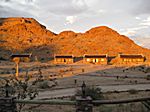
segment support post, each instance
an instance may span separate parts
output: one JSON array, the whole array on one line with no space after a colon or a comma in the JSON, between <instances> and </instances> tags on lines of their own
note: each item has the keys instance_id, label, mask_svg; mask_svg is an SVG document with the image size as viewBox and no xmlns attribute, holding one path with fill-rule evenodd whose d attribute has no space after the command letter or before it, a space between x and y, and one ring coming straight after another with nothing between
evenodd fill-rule
<instances>
[{"instance_id":1,"label":"support post","mask_svg":"<svg viewBox=\"0 0 150 112\"><path fill-rule=\"evenodd\" d=\"M20 76L19 75L19 63L16 63L16 77Z\"/></svg>"},{"instance_id":2,"label":"support post","mask_svg":"<svg viewBox=\"0 0 150 112\"><path fill-rule=\"evenodd\" d=\"M5 97L9 97L9 88L8 81L5 86L5 94L6 92Z\"/></svg>"},{"instance_id":3,"label":"support post","mask_svg":"<svg viewBox=\"0 0 150 112\"><path fill-rule=\"evenodd\" d=\"M84 97L76 97L76 112L93 112L93 108L92 99L91 97L82 98Z\"/></svg>"},{"instance_id":4,"label":"support post","mask_svg":"<svg viewBox=\"0 0 150 112\"><path fill-rule=\"evenodd\" d=\"M17 112L17 109L15 101L16 98L14 97L0 97L0 112Z\"/></svg>"},{"instance_id":5,"label":"support post","mask_svg":"<svg viewBox=\"0 0 150 112\"><path fill-rule=\"evenodd\" d=\"M19 75L19 69L20 57L14 57L13 60L16 64L16 77L20 76Z\"/></svg>"},{"instance_id":6,"label":"support post","mask_svg":"<svg viewBox=\"0 0 150 112\"><path fill-rule=\"evenodd\" d=\"M76 98L76 112L92 112L93 108L92 99L91 97L86 95L86 85L84 81L83 82L83 83L81 87L82 93L82 95L77 97Z\"/></svg>"}]
</instances>

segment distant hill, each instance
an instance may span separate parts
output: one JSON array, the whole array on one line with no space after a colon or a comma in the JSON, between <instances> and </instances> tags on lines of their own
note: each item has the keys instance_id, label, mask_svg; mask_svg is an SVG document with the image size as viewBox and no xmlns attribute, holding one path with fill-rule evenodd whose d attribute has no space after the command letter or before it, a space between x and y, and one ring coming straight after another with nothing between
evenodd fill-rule
<instances>
[{"instance_id":1,"label":"distant hill","mask_svg":"<svg viewBox=\"0 0 150 112\"><path fill-rule=\"evenodd\" d=\"M1 18L0 21L0 52L1 52L0 56L7 59L11 53L22 52L31 52L41 58L49 58L47 57L52 56L55 54L72 54L76 56L80 56L84 54L100 54L117 55L118 53L137 54L142 54L146 55L148 60L149 60L150 54L150 50L137 45L132 40L127 37L123 35L121 35L112 29L106 26L101 26L93 28L88 31L84 33L76 33L72 31L64 31L58 34L56 34L46 29L46 27L42 25L34 19L30 18Z\"/></svg>"}]
</instances>

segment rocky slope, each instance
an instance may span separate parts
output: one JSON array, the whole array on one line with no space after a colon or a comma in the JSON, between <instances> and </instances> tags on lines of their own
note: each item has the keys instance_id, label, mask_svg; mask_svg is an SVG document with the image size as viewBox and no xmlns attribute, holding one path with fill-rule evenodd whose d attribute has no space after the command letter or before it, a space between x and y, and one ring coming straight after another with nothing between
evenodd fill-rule
<instances>
[{"instance_id":1,"label":"rocky slope","mask_svg":"<svg viewBox=\"0 0 150 112\"><path fill-rule=\"evenodd\" d=\"M41 58L46 58L53 55L54 54L72 54L76 56L80 56L84 54L103 54L116 55L119 53L138 54L142 54L146 55L148 59L150 55L150 50L145 48L140 47L127 37L122 35L121 35L115 31L105 26L95 27L84 33L76 33L72 31L64 31L59 34L56 34L52 32L47 30L45 26L42 25L35 20L31 18L1 18L0 21L0 50L1 54L0 54L2 58L8 58L11 53L22 52L31 52Z\"/></svg>"}]
</instances>

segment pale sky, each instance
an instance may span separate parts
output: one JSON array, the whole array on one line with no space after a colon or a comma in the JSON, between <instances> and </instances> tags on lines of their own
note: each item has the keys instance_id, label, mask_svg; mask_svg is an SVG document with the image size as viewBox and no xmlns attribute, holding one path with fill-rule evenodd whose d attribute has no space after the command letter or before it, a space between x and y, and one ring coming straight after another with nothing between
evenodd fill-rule
<instances>
[{"instance_id":1,"label":"pale sky","mask_svg":"<svg viewBox=\"0 0 150 112\"><path fill-rule=\"evenodd\" d=\"M117 31L121 34L128 36L137 43L142 46L150 48L150 0L0 0L0 17L29 17L34 18L44 25L50 30L56 33L58 33L64 30L72 30L76 32L84 32L88 30L93 27L105 25Z\"/></svg>"}]
</instances>

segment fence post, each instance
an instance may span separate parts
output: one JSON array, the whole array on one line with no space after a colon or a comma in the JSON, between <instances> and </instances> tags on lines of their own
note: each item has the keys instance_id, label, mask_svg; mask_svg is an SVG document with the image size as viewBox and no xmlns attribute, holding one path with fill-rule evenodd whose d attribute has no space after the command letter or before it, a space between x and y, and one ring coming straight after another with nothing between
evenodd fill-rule
<instances>
[{"instance_id":1,"label":"fence post","mask_svg":"<svg viewBox=\"0 0 150 112\"><path fill-rule=\"evenodd\" d=\"M82 98L84 97L76 97L76 112L92 112L93 108L92 102L92 98L90 97Z\"/></svg>"},{"instance_id":2,"label":"fence post","mask_svg":"<svg viewBox=\"0 0 150 112\"><path fill-rule=\"evenodd\" d=\"M16 104L14 100L17 98L13 97L0 97L0 112L17 112L17 109Z\"/></svg>"},{"instance_id":3,"label":"fence post","mask_svg":"<svg viewBox=\"0 0 150 112\"><path fill-rule=\"evenodd\" d=\"M82 96L80 96L76 97L76 112L92 112L93 108L92 102L92 98L90 96L86 96L86 85L84 81L83 82L83 83L81 87L82 92Z\"/></svg>"}]
</instances>

